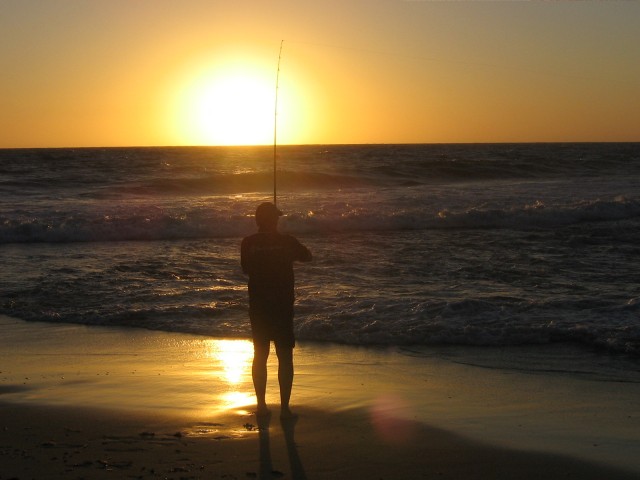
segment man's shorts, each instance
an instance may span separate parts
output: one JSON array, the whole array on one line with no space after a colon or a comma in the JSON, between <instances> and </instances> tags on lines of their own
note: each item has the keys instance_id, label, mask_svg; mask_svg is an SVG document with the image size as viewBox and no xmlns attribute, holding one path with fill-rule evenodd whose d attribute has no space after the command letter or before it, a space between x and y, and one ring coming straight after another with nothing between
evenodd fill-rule
<instances>
[{"instance_id":1,"label":"man's shorts","mask_svg":"<svg viewBox=\"0 0 640 480\"><path fill-rule=\"evenodd\" d=\"M279 346L287 348L295 348L295 338L293 328L293 305L285 304L286 305L279 304L275 305L270 302L264 302L253 300L250 303L250 321L251 323L253 342L266 343L273 341Z\"/></svg>"}]
</instances>

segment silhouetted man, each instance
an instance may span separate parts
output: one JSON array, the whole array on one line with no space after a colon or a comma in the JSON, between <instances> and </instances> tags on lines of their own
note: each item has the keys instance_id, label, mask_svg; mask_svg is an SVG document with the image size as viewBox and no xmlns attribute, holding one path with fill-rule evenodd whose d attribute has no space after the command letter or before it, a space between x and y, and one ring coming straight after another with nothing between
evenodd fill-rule
<instances>
[{"instance_id":1,"label":"silhouetted man","mask_svg":"<svg viewBox=\"0 0 640 480\"><path fill-rule=\"evenodd\" d=\"M293 236L279 233L277 229L278 221L282 213L273 203L266 202L258 206L255 217L259 229L257 233L243 239L241 246L241 263L243 272L249 275L248 285L250 306L250 318L254 348L252 374L257 400L257 415L265 415L269 413L265 399L267 378L267 361L270 349L270 342L274 340L278 361L278 378L280 387L281 407L281 416L287 417L292 415L289 405L294 372L293 361L293 350L295 343L293 328L294 283L293 261L309 262L312 258L311 252Z\"/></svg>"}]
</instances>

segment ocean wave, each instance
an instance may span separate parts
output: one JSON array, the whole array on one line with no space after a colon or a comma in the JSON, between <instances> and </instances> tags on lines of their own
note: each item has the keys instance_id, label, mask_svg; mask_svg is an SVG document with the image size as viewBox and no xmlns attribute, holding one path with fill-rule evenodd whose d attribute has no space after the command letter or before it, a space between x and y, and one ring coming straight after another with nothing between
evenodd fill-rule
<instances>
[{"instance_id":1,"label":"ocean wave","mask_svg":"<svg viewBox=\"0 0 640 480\"><path fill-rule=\"evenodd\" d=\"M496 347L569 343L597 350L640 358L640 330L633 320L638 312L637 304L633 311L622 305L611 305L603 311L584 309L567 315L576 317L557 322L538 308L519 299L489 299L411 304L389 302L385 303L356 304L338 311L328 311L326 305L299 304L295 324L296 337L301 341L321 342L367 346L423 346L446 345ZM18 305L0 305L0 313L25 320L103 326L115 326L187 333L226 338L250 338L247 302L229 301L213 305L153 306L134 308L120 305L105 311L71 311L20 309Z\"/></svg>"},{"instance_id":2,"label":"ocean wave","mask_svg":"<svg viewBox=\"0 0 640 480\"><path fill-rule=\"evenodd\" d=\"M224 194L255 192L271 192L273 188L273 172L243 172L241 173L228 173L204 175L182 178L167 178L163 177L148 179L143 182L122 183L107 192L110 196L121 195L191 195ZM278 188L282 191L293 192L302 191L335 189L356 188L365 186L369 184L366 180L355 176L312 172L299 172L283 170L277 173Z\"/></svg>"},{"instance_id":3,"label":"ocean wave","mask_svg":"<svg viewBox=\"0 0 640 480\"><path fill-rule=\"evenodd\" d=\"M326 233L450 229L548 229L590 222L622 221L640 217L640 200L621 197L578 202L573 204L548 206L541 202L528 205L499 208L485 208L481 206L461 211L450 210L428 211L418 205L397 210L387 207L382 203L370 205L357 205L341 202L326 202L317 209L290 213L282 219L281 229L296 234L322 234ZM243 212L229 208L218 210L205 205L177 208L164 208L152 205L133 205L100 212L72 210L40 213L16 212L0 216L0 244L46 242L88 242L241 237L255 230L250 206Z\"/></svg>"},{"instance_id":4,"label":"ocean wave","mask_svg":"<svg viewBox=\"0 0 640 480\"><path fill-rule=\"evenodd\" d=\"M562 308L553 308L549 305L533 303L519 298L489 297L445 302L422 302L408 305L404 302L387 302L356 305L327 316L315 314L313 306L303 309L303 316L298 320L297 335L303 340L364 345L455 345L496 347L522 345L540 345L562 343L571 343L605 351L640 357L640 330L633 320L638 310L634 301L627 305L603 302L599 308L589 308L588 303L580 305L566 305ZM564 312L564 319L556 319L557 312Z\"/></svg>"},{"instance_id":5,"label":"ocean wave","mask_svg":"<svg viewBox=\"0 0 640 480\"><path fill-rule=\"evenodd\" d=\"M471 345L494 346L569 343L640 357L638 278L640 206L637 183L640 173L639 144L622 145L496 145L284 147L280 150L278 204L285 212L280 229L297 235L313 249L316 261L299 269L296 329L300 341L337 342L358 345ZM272 150L268 148L207 149L126 148L0 152L0 241L2 260L4 275L0 292L0 313L34 321L69 322L186 332L222 337L248 337L246 278L239 267L238 239L256 230L253 214L259 203L272 197ZM213 241L168 241L197 238Z\"/></svg>"},{"instance_id":6,"label":"ocean wave","mask_svg":"<svg viewBox=\"0 0 640 480\"><path fill-rule=\"evenodd\" d=\"M616 221L635 218L640 216L640 201L621 196L611 199L601 199L586 201L581 201L576 204L547 206L544 202L538 201L532 204L504 209L490 209L476 208L461 212L451 212L444 209L437 214L447 227L470 228L553 228L585 222Z\"/></svg>"},{"instance_id":7,"label":"ocean wave","mask_svg":"<svg viewBox=\"0 0 640 480\"><path fill-rule=\"evenodd\" d=\"M363 185L390 186L517 180L541 180L591 178L595 177L624 179L640 174L640 143L623 144L405 145L281 146L278 162L278 181L283 189L293 191L321 189L357 188ZM20 186L39 187L42 194L51 193L54 199L59 193L86 193L155 195L219 193L268 192L272 187L273 150L267 147L203 148L157 148L0 150L0 188L16 195Z\"/></svg>"}]
</instances>

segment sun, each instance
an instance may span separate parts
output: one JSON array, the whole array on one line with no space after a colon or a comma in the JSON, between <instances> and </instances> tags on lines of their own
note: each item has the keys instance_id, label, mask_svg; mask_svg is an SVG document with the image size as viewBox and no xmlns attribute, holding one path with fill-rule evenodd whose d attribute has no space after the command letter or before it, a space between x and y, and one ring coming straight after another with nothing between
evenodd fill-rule
<instances>
[{"instance_id":1,"label":"sun","mask_svg":"<svg viewBox=\"0 0 640 480\"><path fill-rule=\"evenodd\" d=\"M194 126L197 130L198 136L210 143L221 145L249 145L268 144L272 136L275 114L275 90L273 85L267 83L264 77L251 72L230 72L219 78L214 79L198 93L193 107L194 113Z\"/></svg>"},{"instance_id":2,"label":"sun","mask_svg":"<svg viewBox=\"0 0 640 480\"><path fill-rule=\"evenodd\" d=\"M183 85L177 103L176 125L180 132L180 137L188 143L202 145L265 145L273 142L275 116L276 71L249 64L237 64L215 67L195 72Z\"/></svg>"},{"instance_id":3,"label":"sun","mask_svg":"<svg viewBox=\"0 0 640 480\"><path fill-rule=\"evenodd\" d=\"M310 136L316 133L318 126L318 115L322 105L318 98L317 82L312 73L301 67L305 63L291 51L278 74L278 51L235 48L197 53L167 71L159 98L164 106L162 116L159 120L165 140L173 145L201 145L220 146L271 145L277 132L278 145L307 143ZM276 113L276 81L279 85Z\"/></svg>"}]
</instances>

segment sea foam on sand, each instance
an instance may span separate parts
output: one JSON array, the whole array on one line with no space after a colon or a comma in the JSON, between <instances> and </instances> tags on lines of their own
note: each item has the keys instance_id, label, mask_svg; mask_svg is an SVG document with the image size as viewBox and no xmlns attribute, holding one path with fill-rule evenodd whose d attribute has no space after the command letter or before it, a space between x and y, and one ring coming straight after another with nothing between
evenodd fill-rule
<instances>
[{"instance_id":1,"label":"sea foam on sand","mask_svg":"<svg viewBox=\"0 0 640 480\"><path fill-rule=\"evenodd\" d=\"M278 412L277 362L273 353L269 362L268 400L274 413L267 424L258 422L252 412L254 400L250 374L252 349L249 341L130 329L31 323L0 317L0 478L113 478L114 470L141 478L274 478L545 478L636 478L640 471L640 438L639 383L577 378L569 374L468 365L475 352L463 349L422 350L418 356L392 348L379 349L302 343L295 350L296 375L291 405L300 413L296 420L280 422ZM508 349L510 354L527 355L524 350Z\"/></svg>"}]
</instances>

